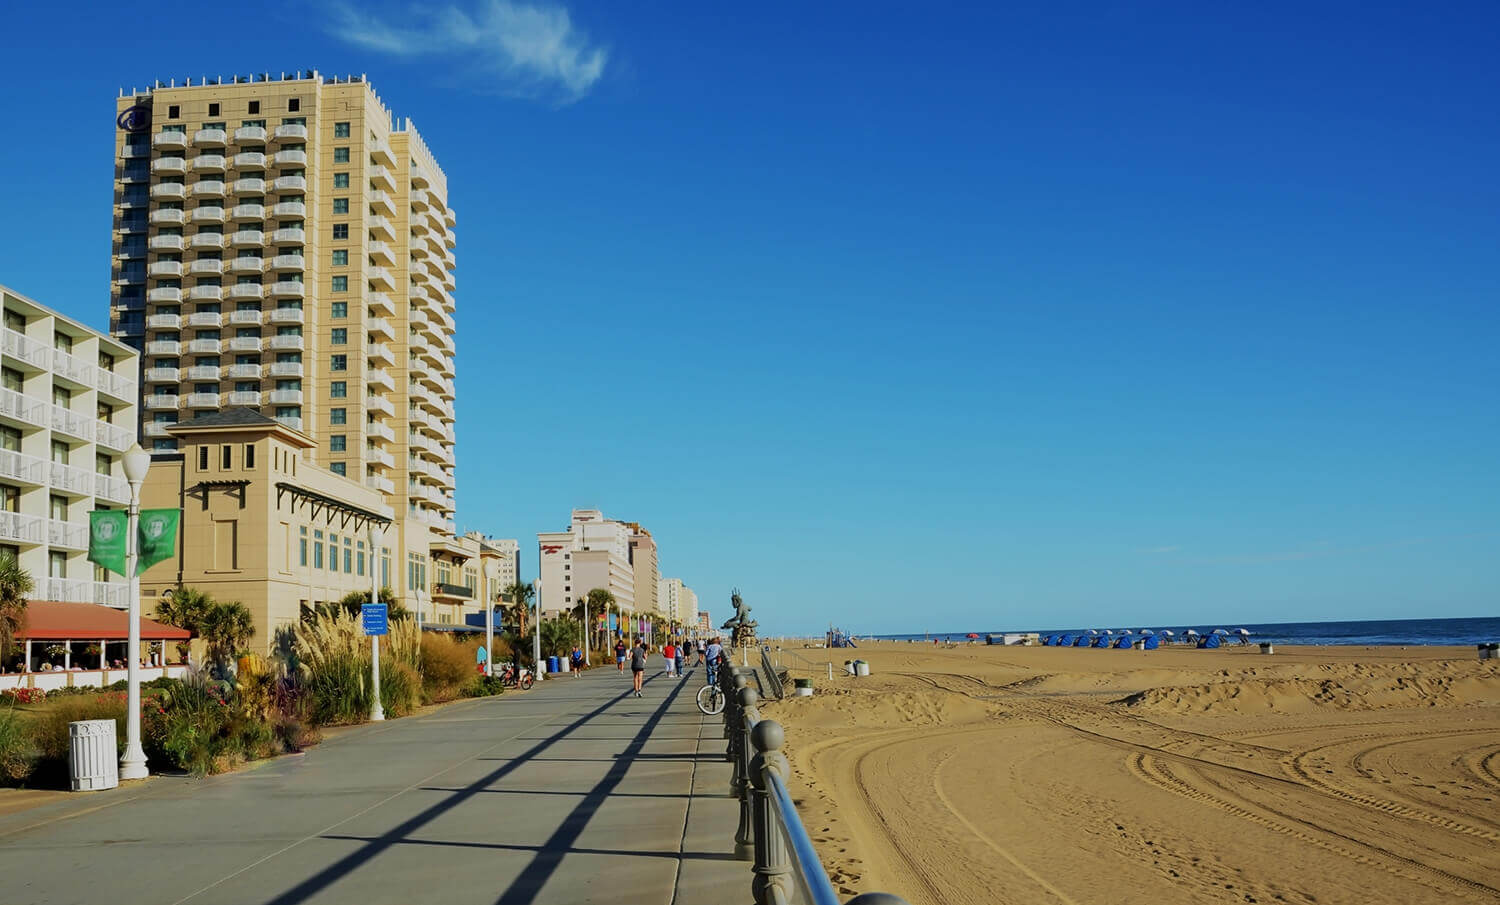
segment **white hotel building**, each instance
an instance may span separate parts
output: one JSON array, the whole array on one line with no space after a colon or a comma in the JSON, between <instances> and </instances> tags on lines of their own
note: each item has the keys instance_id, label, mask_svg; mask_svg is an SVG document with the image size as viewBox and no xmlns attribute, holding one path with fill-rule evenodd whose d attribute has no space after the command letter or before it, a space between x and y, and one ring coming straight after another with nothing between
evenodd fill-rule
<instances>
[{"instance_id":1,"label":"white hotel building","mask_svg":"<svg viewBox=\"0 0 1500 905\"><path fill-rule=\"evenodd\" d=\"M573 608L592 588L608 589L626 614L634 613L636 606L636 594L631 546L634 531L629 524L604 518L599 510L574 509L568 531L538 534L539 554L539 573L538 604L544 619Z\"/></svg>"},{"instance_id":2,"label":"white hotel building","mask_svg":"<svg viewBox=\"0 0 1500 905\"><path fill-rule=\"evenodd\" d=\"M36 583L32 599L128 606L128 583L87 561L89 512L94 509L120 509L128 507L129 491L123 476L122 453L136 440L137 356L133 349L0 285L4 319L0 327L0 552L14 556Z\"/></svg>"}]
</instances>

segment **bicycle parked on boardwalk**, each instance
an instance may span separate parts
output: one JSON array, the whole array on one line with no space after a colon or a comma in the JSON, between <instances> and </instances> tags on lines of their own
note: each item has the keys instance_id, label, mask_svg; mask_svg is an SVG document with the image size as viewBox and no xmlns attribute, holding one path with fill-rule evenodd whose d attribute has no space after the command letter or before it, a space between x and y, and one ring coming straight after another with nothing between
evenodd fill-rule
<instances>
[{"instance_id":1,"label":"bicycle parked on boardwalk","mask_svg":"<svg viewBox=\"0 0 1500 905\"><path fill-rule=\"evenodd\" d=\"M707 715L717 715L723 711L726 703L726 696L719 685L717 675L719 667L723 664L724 660L718 659L707 664L706 673L707 680L705 686L696 694L697 705L701 712Z\"/></svg>"},{"instance_id":2,"label":"bicycle parked on boardwalk","mask_svg":"<svg viewBox=\"0 0 1500 905\"><path fill-rule=\"evenodd\" d=\"M503 687L516 687L522 690L530 690L534 684L534 678L530 670L524 667L517 668L517 664L507 663L499 676Z\"/></svg>"}]
</instances>

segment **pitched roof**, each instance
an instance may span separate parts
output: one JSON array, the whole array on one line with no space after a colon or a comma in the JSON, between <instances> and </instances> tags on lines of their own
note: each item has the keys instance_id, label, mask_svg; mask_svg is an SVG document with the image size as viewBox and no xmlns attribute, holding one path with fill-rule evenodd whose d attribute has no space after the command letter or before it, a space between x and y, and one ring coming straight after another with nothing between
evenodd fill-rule
<instances>
[{"instance_id":1,"label":"pitched roof","mask_svg":"<svg viewBox=\"0 0 1500 905\"><path fill-rule=\"evenodd\" d=\"M207 413L180 423L174 426L184 429L210 427L252 427L281 426L280 422L249 407L237 406Z\"/></svg>"},{"instance_id":2,"label":"pitched roof","mask_svg":"<svg viewBox=\"0 0 1500 905\"><path fill-rule=\"evenodd\" d=\"M95 604L31 600L27 604L22 628L16 634L17 640L95 640L99 641L126 640L128 636L128 611ZM189 631L141 617L141 639L146 640L186 640L192 637Z\"/></svg>"}]
</instances>

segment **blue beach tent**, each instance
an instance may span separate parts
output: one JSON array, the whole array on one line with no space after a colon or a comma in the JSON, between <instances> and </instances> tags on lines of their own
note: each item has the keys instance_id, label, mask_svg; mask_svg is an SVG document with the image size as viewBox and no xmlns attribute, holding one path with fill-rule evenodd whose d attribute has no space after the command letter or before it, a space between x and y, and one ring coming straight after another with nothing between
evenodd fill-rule
<instances>
[{"instance_id":1,"label":"blue beach tent","mask_svg":"<svg viewBox=\"0 0 1500 905\"><path fill-rule=\"evenodd\" d=\"M1074 641L1073 646L1080 647L1085 647L1089 646L1089 637L1081 633Z\"/></svg>"},{"instance_id":2,"label":"blue beach tent","mask_svg":"<svg viewBox=\"0 0 1500 905\"><path fill-rule=\"evenodd\" d=\"M1198 649L1215 649L1221 647L1221 636L1214 634L1209 634L1201 637L1197 644Z\"/></svg>"},{"instance_id":3,"label":"blue beach tent","mask_svg":"<svg viewBox=\"0 0 1500 905\"><path fill-rule=\"evenodd\" d=\"M1090 647L1099 648L1108 648L1110 640L1110 635L1097 635L1094 639Z\"/></svg>"},{"instance_id":4,"label":"blue beach tent","mask_svg":"<svg viewBox=\"0 0 1500 905\"><path fill-rule=\"evenodd\" d=\"M1114 649L1131 649L1133 641L1131 634L1120 635L1113 645Z\"/></svg>"},{"instance_id":5,"label":"blue beach tent","mask_svg":"<svg viewBox=\"0 0 1500 905\"><path fill-rule=\"evenodd\" d=\"M1149 635L1144 640L1143 648L1146 650L1153 650L1159 648L1160 642L1156 635Z\"/></svg>"},{"instance_id":6,"label":"blue beach tent","mask_svg":"<svg viewBox=\"0 0 1500 905\"><path fill-rule=\"evenodd\" d=\"M1072 646L1074 640L1072 636L1068 634L1062 634L1057 641L1057 646Z\"/></svg>"},{"instance_id":7,"label":"blue beach tent","mask_svg":"<svg viewBox=\"0 0 1500 905\"><path fill-rule=\"evenodd\" d=\"M1045 646L1056 646L1057 636L1055 635L1049 635L1043 642Z\"/></svg>"}]
</instances>

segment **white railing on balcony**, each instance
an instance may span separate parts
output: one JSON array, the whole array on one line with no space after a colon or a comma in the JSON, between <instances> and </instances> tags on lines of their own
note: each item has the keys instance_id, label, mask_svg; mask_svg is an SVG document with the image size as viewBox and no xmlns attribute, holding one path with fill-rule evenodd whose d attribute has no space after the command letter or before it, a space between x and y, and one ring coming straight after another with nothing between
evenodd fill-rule
<instances>
[{"instance_id":1,"label":"white railing on balcony","mask_svg":"<svg viewBox=\"0 0 1500 905\"><path fill-rule=\"evenodd\" d=\"M232 209L232 218L236 220L260 220L264 219L266 211L264 205L258 204L237 204Z\"/></svg>"},{"instance_id":2,"label":"white railing on balcony","mask_svg":"<svg viewBox=\"0 0 1500 905\"><path fill-rule=\"evenodd\" d=\"M366 424L366 433L367 437L388 442L394 442L395 436L393 429L387 425L381 422L372 422Z\"/></svg>"},{"instance_id":3,"label":"white railing on balcony","mask_svg":"<svg viewBox=\"0 0 1500 905\"><path fill-rule=\"evenodd\" d=\"M157 261L148 266L148 275L154 278L180 277L183 273L183 266L181 262L175 261Z\"/></svg>"},{"instance_id":4,"label":"white railing on balcony","mask_svg":"<svg viewBox=\"0 0 1500 905\"><path fill-rule=\"evenodd\" d=\"M185 344L186 351L190 354L218 354L221 350L221 340L215 339L194 339Z\"/></svg>"},{"instance_id":5,"label":"white railing on balcony","mask_svg":"<svg viewBox=\"0 0 1500 905\"><path fill-rule=\"evenodd\" d=\"M387 315L395 315L395 310L394 303L390 296L385 293L379 292L370 292L367 297L367 302L372 309L384 311Z\"/></svg>"},{"instance_id":6,"label":"white railing on balcony","mask_svg":"<svg viewBox=\"0 0 1500 905\"><path fill-rule=\"evenodd\" d=\"M236 274L259 274L264 268L264 260L260 257L240 254L231 259L226 266L227 271Z\"/></svg>"},{"instance_id":7,"label":"white railing on balcony","mask_svg":"<svg viewBox=\"0 0 1500 905\"><path fill-rule=\"evenodd\" d=\"M264 127L254 126L242 126L235 130L234 137L237 142L264 142L267 138L267 132ZM264 154L254 154L261 158L258 165L264 165ZM237 156L247 156L242 154Z\"/></svg>"},{"instance_id":8,"label":"white railing on balcony","mask_svg":"<svg viewBox=\"0 0 1500 905\"><path fill-rule=\"evenodd\" d=\"M386 467L394 467L395 463L395 459L392 454L382 449L371 445L367 445L366 450L367 457L372 461Z\"/></svg>"},{"instance_id":9,"label":"white railing on balcony","mask_svg":"<svg viewBox=\"0 0 1500 905\"><path fill-rule=\"evenodd\" d=\"M300 350L304 344L304 338L300 335L276 335L265 340L265 345L268 349L281 351L288 350Z\"/></svg>"},{"instance_id":10,"label":"white railing on balcony","mask_svg":"<svg viewBox=\"0 0 1500 905\"><path fill-rule=\"evenodd\" d=\"M366 486L381 492L392 495L395 491L395 482L387 477L372 475L366 477L364 482Z\"/></svg>"},{"instance_id":11,"label":"white railing on balcony","mask_svg":"<svg viewBox=\"0 0 1500 905\"><path fill-rule=\"evenodd\" d=\"M9 450L0 450L0 475L7 479L35 485L46 484L48 462L40 458Z\"/></svg>"},{"instance_id":12,"label":"white railing on balcony","mask_svg":"<svg viewBox=\"0 0 1500 905\"><path fill-rule=\"evenodd\" d=\"M145 350L148 355L157 356L176 356L181 354L181 342L176 340L152 340L145 343Z\"/></svg>"},{"instance_id":13,"label":"white railing on balcony","mask_svg":"<svg viewBox=\"0 0 1500 905\"><path fill-rule=\"evenodd\" d=\"M271 268L281 270L290 270L301 271L305 269L305 258L301 255L275 255L271 261Z\"/></svg>"},{"instance_id":14,"label":"white railing on balcony","mask_svg":"<svg viewBox=\"0 0 1500 905\"><path fill-rule=\"evenodd\" d=\"M182 289L175 287L157 287L148 291L147 296L148 300L152 302L180 302L183 296Z\"/></svg>"},{"instance_id":15,"label":"white railing on balcony","mask_svg":"<svg viewBox=\"0 0 1500 905\"><path fill-rule=\"evenodd\" d=\"M223 197L226 192L226 183L221 180L201 180L192 186L191 193L194 197Z\"/></svg>"},{"instance_id":16,"label":"white railing on balcony","mask_svg":"<svg viewBox=\"0 0 1500 905\"><path fill-rule=\"evenodd\" d=\"M48 543L53 546L75 549L86 549L88 532L87 526L56 519L48 519Z\"/></svg>"},{"instance_id":17,"label":"white railing on balcony","mask_svg":"<svg viewBox=\"0 0 1500 905\"><path fill-rule=\"evenodd\" d=\"M47 536L46 518L7 511L0 511L0 540L14 542L38 544L45 543Z\"/></svg>"},{"instance_id":18,"label":"white railing on balcony","mask_svg":"<svg viewBox=\"0 0 1500 905\"><path fill-rule=\"evenodd\" d=\"M305 177L299 176L282 176L275 179L272 184L273 190L279 192L302 192L306 191L307 185L307 181Z\"/></svg>"},{"instance_id":19,"label":"white railing on balcony","mask_svg":"<svg viewBox=\"0 0 1500 905\"><path fill-rule=\"evenodd\" d=\"M98 444L111 449L120 450L128 449L135 441L134 430L102 421L96 421L94 427L94 441Z\"/></svg>"},{"instance_id":20,"label":"white railing on balcony","mask_svg":"<svg viewBox=\"0 0 1500 905\"><path fill-rule=\"evenodd\" d=\"M302 429L303 419L299 416L275 416L275 420L294 430L301 431Z\"/></svg>"},{"instance_id":21,"label":"white railing on balcony","mask_svg":"<svg viewBox=\"0 0 1500 905\"><path fill-rule=\"evenodd\" d=\"M125 582L98 582L86 579L46 578L47 599L62 602L93 603L122 609L129 606L129 584ZM84 525L85 536L88 531Z\"/></svg>"},{"instance_id":22,"label":"white railing on balcony","mask_svg":"<svg viewBox=\"0 0 1500 905\"><path fill-rule=\"evenodd\" d=\"M193 141L195 145L224 145L228 140L228 135L225 129L200 129L195 132L193 136Z\"/></svg>"},{"instance_id":23,"label":"white railing on balcony","mask_svg":"<svg viewBox=\"0 0 1500 905\"><path fill-rule=\"evenodd\" d=\"M151 187L150 194L153 199L160 200L180 200L185 198L187 194L186 186L181 183L160 183Z\"/></svg>"},{"instance_id":24,"label":"white railing on balcony","mask_svg":"<svg viewBox=\"0 0 1500 905\"><path fill-rule=\"evenodd\" d=\"M159 209L151 212L149 219L151 223L159 225L182 225L186 220L186 212L180 209Z\"/></svg>"},{"instance_id":25,"label":"white railing on balcony","mask_svg":"<svg viewBox=\"0 0 1500 905\"><path fill-rule=\"evenodd\" d=\"M49 483L53 487L84 495L92 494L94 472L85 469L52 461L49 465Z\"/></svg>"},{"instance_id":26,"label":"white railing on balcony","mask_svg":"<svg viewBox=\"0 0 1500 905\"><path fill-rule=\"evenodd\" d=\"M366 347L366 354L371 359L385 362L391 364L395 364L395 360L391 347L383 343L369 343Z\"/></svg>"},{"instance_id":27,"label":"white railing on balcony","mask_svg":"<svg viewBox=\"0 0 1500 905\"><path fill-rule=\"evenodd\" d=\"M287 227L274 230L272 234L272 241L279 243L305 243L306 233L305 229L294 227Z\"/></svg>"},{"instance_id":28,"label":"white railing on balcony","mask_svg":"<svg viewBox=\"0 0 1500 905\"><path fill-rule=\"evenodd\" d=\"M227 288L227 298L234 300L258 300L263 297L264 289L261 284L237 284Z\"/></svg>"},{"instance_id":29,"label":"white railing on balcony","mask_svg":"<svg viewBox=\"0 0 1500 905\"><path fill-rule=\"evenodd\" d=\"M223 271L223 264L222 260L214 259L199 259L194 261L189 265L188 272L194 275L220 275Z\"/></svg>"},{"instance_id":30,"label":"white railing on balcony","mask_svg":"<svg viewBox=\"0 0 1500 905\"><path fill-rule=\"evenodd\" d=\"M269 404L301 404L303 400L303 390L271 390L269 394Z\"/></svg>"},{"instance_id":31,"label":"white railing on balcony","mask_svg":"<svg viewBox=\"0 0 1500 905\"><path fill-rule=\"evenodd\" d=\"M94 496L114 502L129 502L129 490L127 482L122 478L109 475L95 473L94 478Z\"/></svg>"},{"instance_id":32,"label":"white railing on balcony","mask_svg":"<svg viewBox=\"0 0 1500 905\"><path fill-rule=\"evenodd\" d=\"M146 316L145 324L148 329L178 329L181 324L181 317L177 314L154 314Z\"/></svg>"},{"instance_id":33,"label":"white railing on balcony","mask_svg":"<svg viewBox=\"0 0 1500 905\"><path fill-rule=\"evenodd\" d=\"M187 296L189 300L196 301L220 301L222 298L222 287L213 285L201 285L196 286L189 290Z\"/></svg>"},{"instance_id":34,"label":"white railing on balcony","mask_svg":"<svg viewBox=\"0 0 1500 905\"><path fill-rule=\"evenodd\" d=\"M297 307L278 307L265 313L267 322L273 325L281 325L302 324L305 320L304 309Z\"/></svg>"},{"instance_id":35,"label":"white railing on balcony","mask_svg":"<svg viewBox=\"0 0 1500 905\"><path fill-rule=\"evenodd\" d=\"M157 438L163 438L169 436L167 432L169 428L175 425L171 423L159 422L149 422L143 425L143 433L146 437Z\"/></svg>"},{"instance_id":36,"label":"white railing on balcony","mask_svg":"<svg viewBox=\"0 0 1500 905\"><path fill-rule=\"evenodd\" d=\"M134 379L108 371L101 367L97 370L95 384L96 389L116 398L128 400L134 400L137 390L137 383Z\"/></svg>"},{"instance_id":37,"label":"white railing on balcony","mask_svg":"<svg viewBox=\"0 0 1500 905\"><path fill-rule=\"evenodd\" d=\"M214 381L218 380L220 373L219 366L215 365L211 366L207 365L201 366L193 366L186 369L186 379L192 381L203 381L207 380Z\"/></svg>"},{"instance_id":38,"label":"white railing on balcony","mask_svg":"<svg viewBox=\"0 0 1500 905\"><path fill-rule=\"evenodd\" d=\"M291 124L285 124L274 127L273 137L277 140L305 140L308 136L308 130L305 125Z\"/></svg>"},{"instance_id":39,"label":"white railing on balcony","mask_svg":"<svg viewBox=\"0 0 1500 905\"><path fill-rule=\"evenodd\" d=\"M304 376L304 367L302 363L296 362L275 362L268 366L269 375L274 378L299 378Z\"/></svg>"},{"instance_id":40,"label":"white railing on balcony","mask_svg":"<svg viewBox=\"0 0 1500 905\"><path fill-rule=\"evenodd\" d=\"M154 236L149 241L148 245L151 250L158 251L182 251L185 247L185 239L181 236Z\"/></svg>"},{"instance_id":41,"label":"white railing on balcony","mask_svg":"<svg viewBox=\"0 0 1500 905\"><path fill-rule=\"evenodd\" d=\"M224 367L223 376L230 379L260 379L263 368L258 364L235 364ZM231 343L236 341L231 339Z\"/></svg>"},{"instance_id":42,"label":"white railing on balcony","mask_svg":"<svg viewBox=\"0 0 1500 905\"><path fill-rule=\"evenodd\" d=\"M186 321L187 325L191 327L206 327L217 328L222 326L222 315L218 312L196 312L187 316Z\"/></svg>"},{"instance_id":43,"label":"white railing on balcony","mask_svg":"<svg viewBox=\"0 0 1500 905\"><path fill-rule=\"evenodd\" d=\"M217 408L220 403L220 397L218 393L192 393L184 397L185 401L185 407L190 408Z\"/></svg>"},{"instance_id":44,"label":"white railing on balcony","mask_svg":"<svg viewBox=\"0 0 1500 905\"><path fill-rule=\"evenodd\" d=\"M272 206L272 215L279 217L306 217L307 209L305 202L291 201L283 201L277 203Z\"/></svg>"},{"instance_id":45,"label":"white railing on balcony","mask_svg":"<svg viewBox=\"0 0 1500 905\"><path fill-rule=\"evenodd\" d=\"M177 383L180 379L180 371L176 368L170 368L154 367L146 369L144 373L145 379L148 383Z\"/></svg>"},{"instance_id":46,"label":"white railing on balcony","mask_svg":"<svg viewBox=\"0 0 1500 905\"><path fill-rule=\"evenodd\" d=\"M236 310L227 315L228 323L233 326L243 326L250 325L257 326L262 323L263 313L259 310Z\"/></svg>"},{"instance_id":47,"label":"white railing on balcony","mask_svg":"<svg viewBox=\"0 0 1500 905\"><path fill-rule=\"evenodd\" d=\"M258 337L235 337L226 341L225 347L230 352L257 352L261 350L262 346L262 340Z\"/></svg>"},{"instance_id":48,"label":"white railing on balcony","mask_svg":"<svg viewBox=\"0 0 1500 905\"><path fill-rule=\"evenodd\" d=\"M226 404L236 406L259 406L261 394L257 391L232 391L226 395Z\"/></svg>"},{"instance_id":49,"label":"white railing on balcony","mask_svg":"<svg viewBox=\"0 0 1500 905\"><path fill-rule=\"evenodd\" d=\"M52 369L54 373L80 383L92 384L96 369L94 365L88 364L79 358L63 351L54 349L52 353Z\"/></svg>"},{"instance_id":50,"label":"white railing on balcony","mask_svg":"<svg viewBox=\"0 0 1500 905\"><path fill-rule=\"evenodd\" d=\"M369 228L372 234L379 233L383 235L388 239L395 239L395 233L391 221L384 216L376 216L369 219Z\"/></svg>"},{"instance_id":51,"label":"white railing on balcony","mask_svg":"<svg viewBox=\"0 0 1500 905\"><path fill-rule=\"evenodd\" d=\"M233 162L237 168L262 169L267 165L267 157L263 152L243 151L234 155ZM239 133L246 129L237 130L236 136L239 140Z\"/></svg>"},{"instance_id":52,"label":"white railing on balcony","mask_svg":"<svg viewBox=\"0 0 1500 905\"><path fill-rule=\"evenodd\" d=\"M270 294L274 296L281 296L301 298L305 296L305 284L300 282L292 281L277 281L270 286Z\"/></svg>"},{"instance_id":53,"label":"white railing on balcony","mask_svg":"<svg viewBox=\"0 0 1500 905\"><path fill-rule=\"evenodd\" d=\"M279 166L305 166L307 162L307 153L302 150L281 150L276 152L273 156L274 163Z\"/></svg>"},{"instance_id":54,"label":"white railing on balcony","mask_svg":"<svg viewBox=\"0 0 1500 905\"><path fill-rule=\"evenodd\" d=\"M376 386L383 387L387 390L394 391L395 386L394 381L386 371L378 369L369 369L366 373L366 377L367 383Z\"/></svg>"},{"instance_id":55,"label":"white railing on balcony","mask_svg":"<svg viewBox=\"0 0 1500 905\"><path fill-rule=\"evenodd\" d=\"M200 249L222 249L225 244L225 239L222 233L216 233L200 232L192 237L190 241L191 248Z\"/></svg>"},{"instance_id":56,"label":"white railing on balcony","mask_svg":"<svg viewBox=\"0 0 1500 905\"><path fill-rule=\"evenodd\" d=\"M144 408L154 411L159 410L176 410L179 406L179 395L167 393L152 393L144 396L143 401Z\"/></svg>"},{"instance_id":57,"label":"white railing on balcony","mask_svg":"<svg viewBox=\"0 0 1500 905\"><path fill-rule=\"evenodd\" d=\"M187 168L185 158L179 157L162 157L152 162L151 169L152 173L180 174L185 173Z\"/></svg>"},{"instance_id":58,"label":"white railing on balcony","mask_svg":"<svg viewBox=\"0 0 1500 905\"><path fill-rule=\"evenodd\" d=\"M50 404L50 425L52 429L62 431L72 436L85 440L93 440L92 433L90 429L90 422L94 420L78 412L55 404Z\"/></svg>"}]
</instances>

